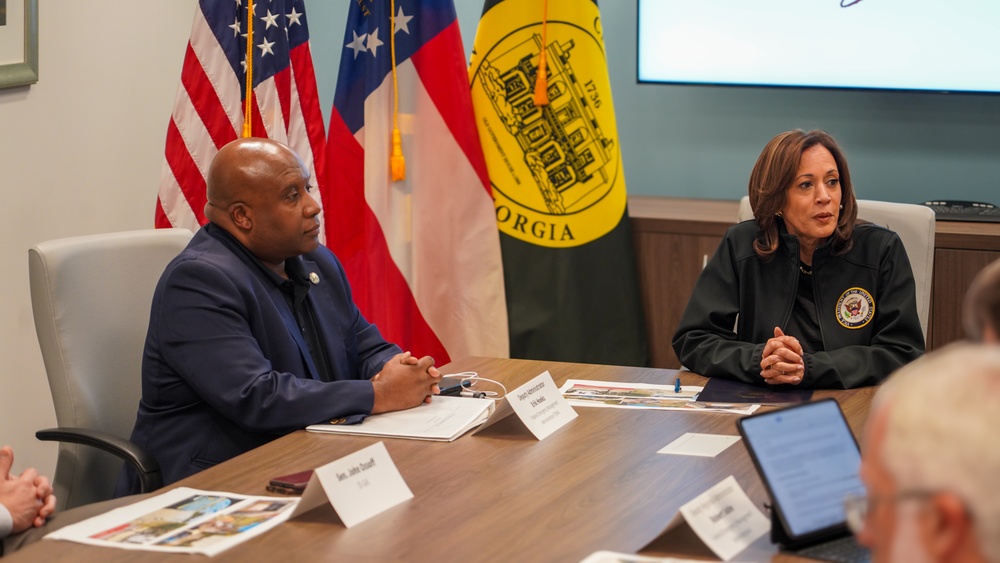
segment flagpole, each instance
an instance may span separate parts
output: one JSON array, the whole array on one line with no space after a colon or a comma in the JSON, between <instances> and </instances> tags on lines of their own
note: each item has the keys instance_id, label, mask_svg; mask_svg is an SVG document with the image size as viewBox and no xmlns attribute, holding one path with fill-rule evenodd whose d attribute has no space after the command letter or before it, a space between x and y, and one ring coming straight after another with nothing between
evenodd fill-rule
<instances>
[{"instance_id":1,"label":"flagpole","mask_svg":"<svg viewBox=\"0 0 1000 563\"><path fill-rule=\"evenodd\" d=\"M247 0L247 25L246 48L246 70L245 74L246 82L246 86L243 129L242 138L248 138L252 136L252 119L253 53L253 14L254 16L253 0Z\"/></svg>"}]
</instances>

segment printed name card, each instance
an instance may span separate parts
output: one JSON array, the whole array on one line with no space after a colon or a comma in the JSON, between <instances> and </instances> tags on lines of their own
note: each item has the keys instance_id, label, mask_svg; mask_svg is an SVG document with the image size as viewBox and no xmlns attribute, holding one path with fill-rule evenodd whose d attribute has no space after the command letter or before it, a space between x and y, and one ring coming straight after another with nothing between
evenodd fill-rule
<instances>
[{"instance_id":1,"label":"printed name card","mask_svg":"<svg viewBox=\"0 0 1000 563\"><path fill-rule=\"evenodd\" d=\"M706 546L722 560L728 561L770 530L771 522L761 511L757 509L733 476L730 476L679 508L679 513L667 527L664 533L686 522Z\"/></svg>"},{"instance_id":2,"label":"printed name card","mask_svg":"<svg viewBox=\"0 0 1000 563\"><path fill-rule=\"evenodd\" d=\"M345 526L349 528L413 497L382 441L372 445L316 469L303 493L301 501L293 514L292 518L316 508L329 501Z\"/></svg>"},{"instance_id":3,"label":"printed name card","mask_svg":"<svg viewBox=\"0 0 1000 563\"><path fill-rule=\"evenodd\" d=\"M476 432L477 433L512 414L516 414L523 424L538 440L542 440L575 418L577 414L562 395L548 371L546 371L519 387L509 391L491 416Z\"/></svg>"}]
</instances>

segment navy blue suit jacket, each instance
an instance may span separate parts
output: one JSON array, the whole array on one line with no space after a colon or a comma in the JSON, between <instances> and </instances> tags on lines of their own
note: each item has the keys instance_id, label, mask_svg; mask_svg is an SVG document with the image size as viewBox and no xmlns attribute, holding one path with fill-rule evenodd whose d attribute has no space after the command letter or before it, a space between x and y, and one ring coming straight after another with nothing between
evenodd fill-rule
<instances>
[{"instance_id":1,"label":"navy blue suit jacket","mask_svg":"<svg viewBox=\"0 0 1000 563\"><path fill-rule=\"evenodd\" d=\"M183 252L167 266L155 290L142 366L142 396L131 440L157 458L166 485L306 426L344 416L370 414L375 399L369 379L380 371L384 363L401 350L383 339L376 327L366 321L352 301L350 288L341 264L325 246L301 257L305 272L320 276L308 293L327 355L333 381L321 381L293 313L281 291L248 253L235 251L239 243L217 226L209 225L199 231ZM127 465L115 491L118 495L138 492L138 478Z\"/></svg>"}]
</instances>

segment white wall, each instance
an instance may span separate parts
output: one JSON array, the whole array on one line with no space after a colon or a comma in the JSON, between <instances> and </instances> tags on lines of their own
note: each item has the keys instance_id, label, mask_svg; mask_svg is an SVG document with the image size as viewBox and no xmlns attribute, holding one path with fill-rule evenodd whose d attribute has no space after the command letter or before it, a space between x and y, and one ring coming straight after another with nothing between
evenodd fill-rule
<instances>
[{"instance_id":1,"label":"white wall","mask_svg":"<svg viewBox=\"0 0 1000 563\"><path fill-rule=\"evenodd\" d=\"M32 320L27 271L27 249L38 242L59 237L151 227L165 135L196 3L192 0L163 2L96 0L42 0L39 4L39 81L34 86L0 90L0 254L3 271L0 283L0 442L14 446L16 470L32 465L52 477L57 447L34 439L35 430L55 425L55 418Z\"/></svg>"}]
</instances>

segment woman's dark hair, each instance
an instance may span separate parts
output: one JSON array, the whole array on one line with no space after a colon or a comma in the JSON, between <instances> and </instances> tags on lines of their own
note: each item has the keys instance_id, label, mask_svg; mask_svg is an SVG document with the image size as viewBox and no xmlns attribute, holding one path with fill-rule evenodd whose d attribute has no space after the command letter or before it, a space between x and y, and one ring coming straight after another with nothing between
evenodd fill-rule
<instances>
[{"instance_id":1,"label":"woman's dark hair","mask_svg":"<svg viewBox=\"0 0 1000 563\"><path fill-rule=\"evenodd\" d=\"M787 199L786 192L795 180L802 154L807 150L817 145L822 145L831 153L837 165L840 178L842 208L839 212L837 226L832 236L832 251L835 255L847 252L852 246L851 238L857 218L857 206L846 158L835 140L823 130L804 131L794 130L780 134L769 141L756 162L750 177L748 189L749 200L759 227L760 234L754 244L755 251L762 259L771 259L780 244L776 216L784 207Z\"/></svg>"}]
</instances>

